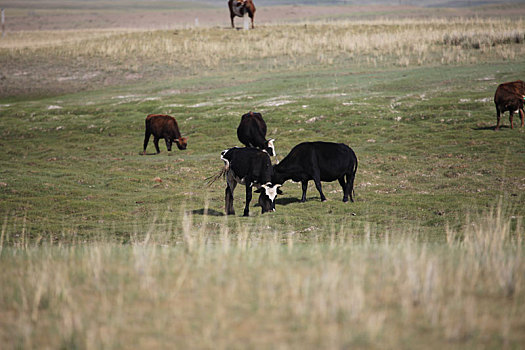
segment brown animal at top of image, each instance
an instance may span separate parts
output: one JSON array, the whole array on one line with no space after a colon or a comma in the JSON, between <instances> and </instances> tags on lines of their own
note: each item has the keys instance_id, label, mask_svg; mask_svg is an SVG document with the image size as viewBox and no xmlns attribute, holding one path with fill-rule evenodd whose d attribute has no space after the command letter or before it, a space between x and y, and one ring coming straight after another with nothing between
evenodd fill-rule
<instances>
[{"instance_id":1,"label":"brown animal at top of image","mask_svg":"<svg viewBox=\"0 0 525 350\"><path fill-rule=\"evenodd\" d=\"M230 13L231 23L232 28L235 28L234 21L234 16L243 17L247 12L251 20L251 28L254 29L254 17L256 9L252 0L229 0L228 3Z\"/></svg>"},{"instance_id":2,"label":"brown animal at top of image","mask_svg":"<svg viewBox=\"0 0 525 350\"><path fill-rule=\"evenodd\" d=\"M157 154L161 152L158 145L159 139L163 138L166 142L167 150L170 152L173 141L181 151L187 148L187 138L181 136L176 119L168 115L156 114L151 114L146 117L145 124L145 134L143 152L142 154L146 154L146 150L151 134L154 136L154 143Z\"/></svg>"},{"instance_id":3,"label":"brown animal at top of image","mask_svg":"<svg viewBox=\"0 0 525 350\"><path fill-rule=\"evenodd\" d=\"M521 115L521 126L524 127L524 110L525 88L525 82L518 80L516 81L503 83L498 86L495 93L494 100L497 112L497 124L495 130L499 130L500 126L501 114L507 111L509 112L510 127L513 129L513 114L517 112Z\"/></svg>"}]
</instances>

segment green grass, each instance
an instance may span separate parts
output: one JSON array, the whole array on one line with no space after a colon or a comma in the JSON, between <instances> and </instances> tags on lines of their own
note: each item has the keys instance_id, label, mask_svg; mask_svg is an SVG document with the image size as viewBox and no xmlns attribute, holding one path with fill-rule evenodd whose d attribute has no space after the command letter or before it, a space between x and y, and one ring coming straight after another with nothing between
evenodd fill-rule
<instances>
[{"instance_id":1,"label":"green grass","mask_svg":"<svg viewBox=\"0 0 525 350\"><path fill-rule=\"evenodd\" d=\"M116 89L43 99L8 103L10 107L2 107L2 198L1 209L13 224L26 216L27 231L36 236L64 227L86 233L95 227L101 231L113 226L120 236L129 234L134 222L146 220L171 206L177 215L182 204L188 210L202 209L206 199L214 211L223 212L223 182L207 188L204 180L218 171L222 165L219 156L220 150L239 145L235 131L241 115L251 109L262 112L281 158L296 144L305 141L321 140L347 143L356 151L360 164L356 180L356 203L343 204L338 183L324 183L329 202L321 204L316 190L311 186L306 204L293 202L300 197L300 185L287 182L283 189L286 194L278 199L277 212L269 215L272 227L280 231L289 224L301 229L330 222L339 224L348 219L396 226L421 225L435 234L441 233L446 222L455 220L469 210L490 207L501 197L522 211L523 169L523 129L492 131L495 119L491 97L497 82L482 80L487 76L498 76L499 81L508 80L522 72L522 63L455 67L432 67L354 72L330 70L267 74L254 74L249 78L230 78L223 88L216 86L220 81L202 82L198 79L177 82L172 88L191 86L191 92L172 95L164 90L165 84L156 89L135 87L121 94ZM156 156L141 156L145 115L149 113L169 113L178 119L182 133L190 138L187 151L174 150L170 155L161 145L162 154ZM242 207L243 191L236 192L236 208ZM258 208L253 208L252 215L259 215ZM306 121L323 116L310 124ZM61 109L47 109L58 105ZM160 176L162 183L154 182Z\"/></svg>"}]
</instances>

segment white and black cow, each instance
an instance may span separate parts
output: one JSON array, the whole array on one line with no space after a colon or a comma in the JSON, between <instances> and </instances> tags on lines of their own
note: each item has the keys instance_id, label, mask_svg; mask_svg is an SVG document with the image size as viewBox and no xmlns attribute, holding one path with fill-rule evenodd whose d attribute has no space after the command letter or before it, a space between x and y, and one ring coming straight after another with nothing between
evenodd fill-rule
<instances>
[{"instance_id":1,"label":"white and black cow","mask_svg":"<svg viewBox=\"0 0 525 350\"><path fill-rule=\"evenodd\" d=\"M305 142L295 146L285 158L273 168L272 184L281 184L290 179L294 181L302 183L302 202L306 202L306 193L309 180L313 180L317 189L320 193L321 201L326 201L326 198L322 191L321 181L329 182L338 180L343 189L343 202L347 202L349 197L353 203L353 189L355 176L358 164L357 158L353 150L348 146L342 143L320 142Z\"/></svg>"},{"instance_id":2,"label":"white and black cow","mask_svg":"<svg viewBox=\"0 0 525 350\"><path fill-rule=\"evenodd\" d=\"M238 139L247 147L254 147L266 151L271 156L275 156L274 139L266 140L267 126L260 113L249 112L243 115L237 130Z\"/></svg>"},{"instance_id":3,"label":"white and black cow","mask_svg":"<svg viewBox=\"0 0 525 350\"><path fill-rule=\"evenodd\" d=\"M243 216L249 216L249 205L252 198L252 186L258 188L255 192L260 194L258 202L261 205L262 213L275 210L275 200L279 185L271 185L272 171L272 166L269 155L265 152L254 148L241 148L235 147L221 152L221 159L225 162L224 173L226 178L227 186L225 190L225 210L227 215L234 215L235 213L233 206L233 193L235 188L238 183L246 185L246 202Z\"/></svg>"}]
</instances>

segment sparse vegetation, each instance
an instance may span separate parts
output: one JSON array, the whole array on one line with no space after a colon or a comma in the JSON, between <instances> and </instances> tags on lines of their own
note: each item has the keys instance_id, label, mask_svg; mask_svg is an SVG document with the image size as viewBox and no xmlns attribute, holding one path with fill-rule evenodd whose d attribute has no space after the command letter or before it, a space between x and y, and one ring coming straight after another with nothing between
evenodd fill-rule
<instances>
[{"instance_id":1,"label":"sparse vegetation","mask_svg":"<svg viewBox=\"0 0 525 350\"><path fill-rule=\"evenodd\" d=\"M324 21L260 26L248 32L205 27L162 30L83 30L11 33L0 41L0 242L0 341L2 348L267 348L279 345L284 348L521 348L525 342L524 202L525 178L522 128L493 130L496 120L492 97L499 82L525 78L525 20L482 16L473 18L392 19ZM298 142L319 140L345 142L354 149L359 159L355 203L342 203L339 183L322 183L329 201L322 203L311 185L305 203L299 203L300 185L288 182L283 187L284 195L277 198L277 212L263 215L254 207L252 217L224 216L224 183L205 187L205 179L221 169L220 151L239 144L234 131L242 114L250 110L262 112L280 159ZM169 113L177 119L182 135L189 137L187 151L162 152L157 156L141 156L145 116L150 113ZM243 206L244 192L237 190L236 210Z\"/></svg>"}]
</instances>

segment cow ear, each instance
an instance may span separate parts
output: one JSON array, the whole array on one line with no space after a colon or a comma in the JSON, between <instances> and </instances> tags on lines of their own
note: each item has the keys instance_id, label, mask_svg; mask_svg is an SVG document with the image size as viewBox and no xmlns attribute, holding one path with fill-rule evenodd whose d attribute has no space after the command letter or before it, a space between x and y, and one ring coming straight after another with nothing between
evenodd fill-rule
<instances>
[{"instance_id":1,"label":"cow ear","mask_svg":"<svg viewBox=\"0 0 525 350\"><path fill-rule=\"evenodd\" d=\"M261 187L253 192L257 193L261 193L262 192L264 188L261 186Z\"/></svg>"},{"instance_id":2,"label":"cow ear","mask_svg":"<svg viewBox=\"0 0 525 350\"><path fill-rule=\"evenodd\" d=\"M281 191L278 187L277 190L277 194L282 195L283 194L282 189Z\"/></svg>"}]
</instances>

